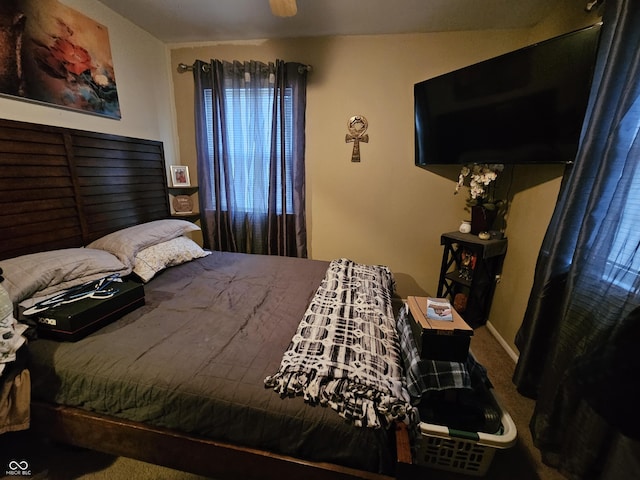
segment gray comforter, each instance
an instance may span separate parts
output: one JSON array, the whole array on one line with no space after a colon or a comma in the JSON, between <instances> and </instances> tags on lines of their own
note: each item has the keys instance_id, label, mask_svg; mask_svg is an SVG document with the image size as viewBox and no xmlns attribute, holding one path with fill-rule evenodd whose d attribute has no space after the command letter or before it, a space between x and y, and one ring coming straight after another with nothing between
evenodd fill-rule
<instances>
[{"instance_id":1,"label":"gray comforter","mask_svg":"<svg viewBox=\"0 0 640 480\"><path fill-rule=\"evenodd\" d=\"M145 286L146 305L79 342L63 343L41 339L31 343L33 398L71 406L245 446L253 447L316 461L327 461L357 468L388 473L391 468L391 455L386 430L354 427L331 409L306 405L302 398L282 399L264 386L263 379L276 371L296 329L328 266L327 262L288 258L214 252L210 256L164 271Z\"/></svg>"}]
</instances>

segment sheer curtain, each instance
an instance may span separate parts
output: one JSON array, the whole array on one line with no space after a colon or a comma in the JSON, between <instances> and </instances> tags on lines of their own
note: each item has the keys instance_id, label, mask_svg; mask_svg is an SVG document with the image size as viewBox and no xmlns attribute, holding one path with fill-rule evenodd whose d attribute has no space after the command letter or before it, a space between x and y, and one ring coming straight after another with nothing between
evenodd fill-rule
<instances>
[{"instance_id":1,"label":"sheer curtain","mask_svg":"<svg viewBox=\"0 0 640 480\"><path fill-rule=\"evenodd\" d=\"M636 352L640 338L640 192L640 136L640 3L635 0L607 0L591 98L584 125L581 146L574 166L568 174L539 255L533 286L524 320L516 338L520 354L514 378L519 391L536 398L536 406L530 425L535 444L541 449L544 461L557 467L570 478L640 478L637 459L640 448L640 414L637 409L640 363Z\"/></svg>"},{"instance_id":2,"label":"sheer curtain","mask_svg":"<svg viewBox=\"0 0 640 480\"><path fill-rule=\"evenodd\" d=\"M302 257L307 257L305 207L305 169L304 165L306 88L307 67L298 63L278 61L266 64L258 61L230 62L213 59L208 63L196 61L194 65L196 139L200 208L205 247L216 250Z\"/></svg>"}]
</instances>

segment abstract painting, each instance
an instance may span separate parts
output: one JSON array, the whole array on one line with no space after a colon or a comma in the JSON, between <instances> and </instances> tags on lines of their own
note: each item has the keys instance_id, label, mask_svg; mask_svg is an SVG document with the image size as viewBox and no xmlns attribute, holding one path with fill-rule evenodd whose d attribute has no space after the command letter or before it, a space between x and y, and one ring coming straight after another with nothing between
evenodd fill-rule
<instances>
[{"instance_id":1,"label":"abstract painting","mask_svg":"<svg viewBox=\"0 0 640 480\"><path fill-rule=\"evenodd\" d=\"M107 27L54 0L0 0L0 94L63 108L120 119L121 115Z\"/></svg>"}]
</instances>

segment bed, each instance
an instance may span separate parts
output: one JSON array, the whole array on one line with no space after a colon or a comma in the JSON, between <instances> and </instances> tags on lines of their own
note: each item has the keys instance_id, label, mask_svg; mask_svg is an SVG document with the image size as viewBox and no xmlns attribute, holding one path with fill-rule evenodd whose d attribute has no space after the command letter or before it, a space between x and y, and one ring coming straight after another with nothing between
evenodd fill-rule
<instances>
[{"instance_id":1,"label":"bed","mask_svg":"<svg viewBox=\"0 0 640 480\"><path fill-rule=\"evenodd\" d=\"M392 428L366 428L353 426L331 408L312 407L299 396L284 399L264 385L264 379L278 371L280 363L313 296L326 275L330 263L312 260L215 252L157 270L145 285L145 305L84 339L71 343L40 339L30 342L32 390L31 427L59 441L218 478L396 478L404 476L411 460L405 423L395 421ZM164 159L161 142L0 120L0 203L7 203L0 211L0 261L60 249L72 249L79 254L106 237L139 225L163 224L170 216ZM181 235L171 233L171 242L190 230L180 221ZM126 258L114 254L130 271Z\"/></svg>"}]
</instances>

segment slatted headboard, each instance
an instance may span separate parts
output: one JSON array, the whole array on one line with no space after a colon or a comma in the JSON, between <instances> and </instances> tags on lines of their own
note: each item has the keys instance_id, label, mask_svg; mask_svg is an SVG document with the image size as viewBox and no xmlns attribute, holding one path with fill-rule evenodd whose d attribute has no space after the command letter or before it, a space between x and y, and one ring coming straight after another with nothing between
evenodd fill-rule
<instances>
[{"instance_id":1,"label":"slatted headboard","mask_svg":"<svg viewBox=\"0 0 640 480\"><path fill-rule=\"evenodd\" d=\"M47 250L82 246L110 232L136 224L169 217L170 213L164 155L162 142L41 125L0 119L0 259Z\"/></svg>"}]
</instances>

